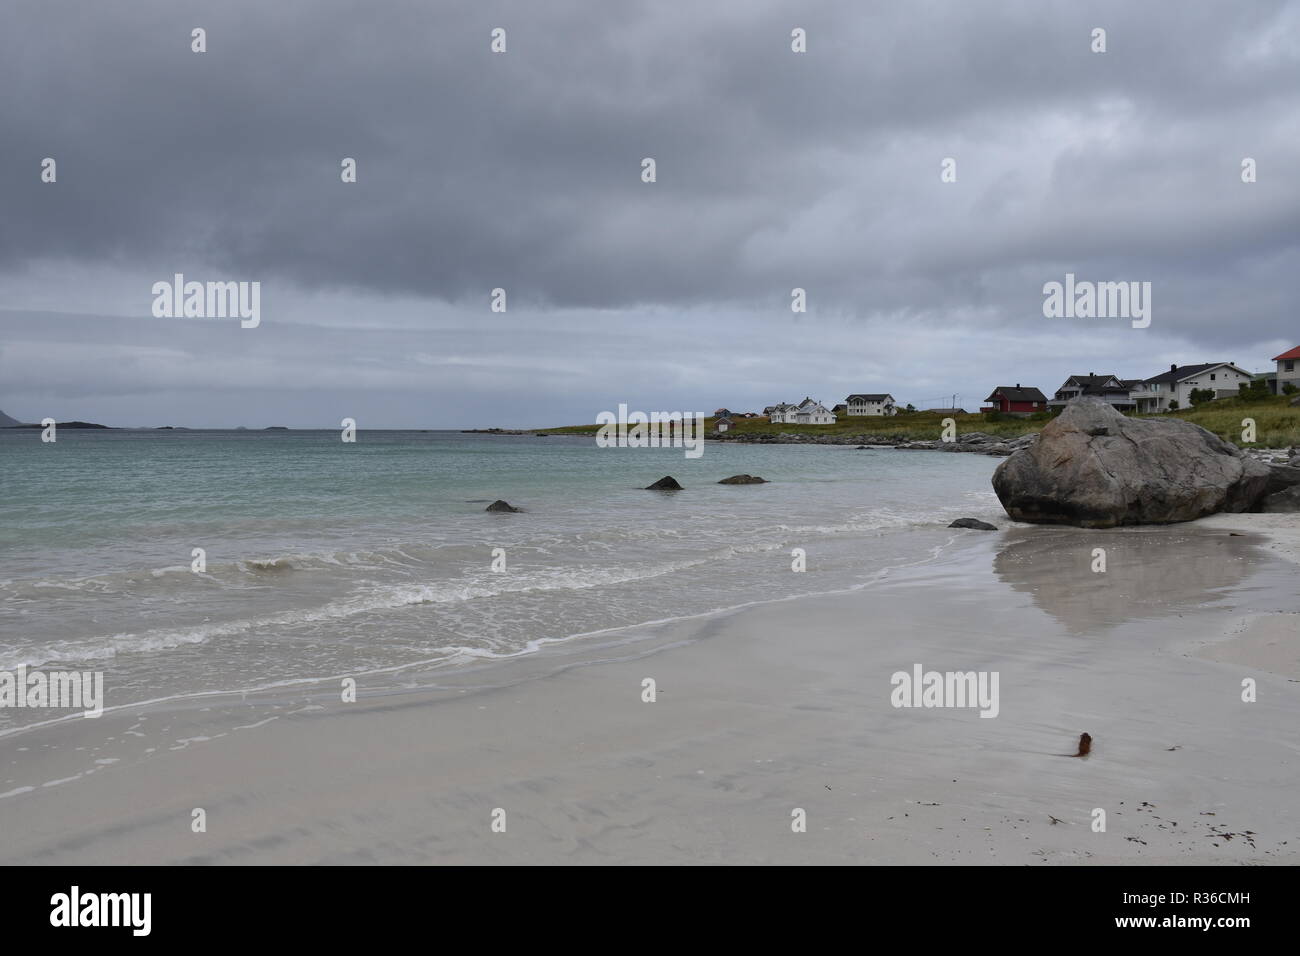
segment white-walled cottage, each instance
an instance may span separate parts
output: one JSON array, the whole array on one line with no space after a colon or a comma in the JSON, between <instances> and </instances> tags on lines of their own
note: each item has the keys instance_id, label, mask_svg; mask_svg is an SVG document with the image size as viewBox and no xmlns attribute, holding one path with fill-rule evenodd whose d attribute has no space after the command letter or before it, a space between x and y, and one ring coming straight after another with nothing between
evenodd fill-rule
<instances>
[{"instance_id":1,"label":"white-walled cottage","mask_svg":"<svg viewBox=\"0 0 1300 956\"><path fill-rule=\"evenodd\" d=\"M1139 413L1165 412L1169 410L1172 402L1177 402L1177 408L1191 408L1190 393L1196 389L1211 389L1215 394L1215 398L1238 396L1240 385L1251 382L1254 375L1228 362L1181 366L1171 365L1170 370L1142 381L1130 393Z\"/></svg>"},{"instance_id":2,"label":"white-walled cottage","mask_svg":"<svg viewBox=\"0 0 1300 956\"><path fill-rule=\"evenodd\" d=\"M861 393L849 395L845 400L848 416L888 416L896 413L896 402L892 395L885 393Z\"/></svg>"}]
</instances>

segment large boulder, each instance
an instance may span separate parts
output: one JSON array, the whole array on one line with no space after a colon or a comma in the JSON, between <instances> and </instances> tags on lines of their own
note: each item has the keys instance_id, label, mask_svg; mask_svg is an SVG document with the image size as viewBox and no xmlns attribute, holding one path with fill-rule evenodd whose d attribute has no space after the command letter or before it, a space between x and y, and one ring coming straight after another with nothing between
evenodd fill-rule
<instances>
[{"instance_id":1,"label":"large boulder","mask_svg":"<svg viewBox=\"0 0 1300 956\"><path fill-rule=\"evenodd\" d=\"M1175 418L1141 419L1127 418L1101 399L1087 397L1071 401L1060 415L1045 426L1036 442L1007 458L993 474L993 487L1008 515L1017 520L1098 528L1137 524L1159 524L1186 521L1217 512L1243 512L1255 506L1265 491L1271 469L1199 426Z\"/></svg>"},{"instance_id":2,"label":"large boulder","mask_svg":"<svg viewBox=\"0 0 1300 956\"><path fill-rule=\"evenodd\" d=\"M681 485L671 476L665 476L649 486L644 490L683 490Z\"/></svg>"},{"instance_id":3,"label":"large boulder","mask_svg":"<svg viewBox=\"0 0 1300 956\"><path fill-rule=\"evenodd\" d=\"M719 484L740 485L767 483L766 479L756 476L745 474L739 474L723 479L718 482Z\"/></svg>"},{"instance_id":4,"label":"large boulder","mask_svg":"<svg viewBox=\"0 0 1300 956\"><path fill-rule=\"evenodd\" d=\"M504 500L498 499L487 506L485 512L496 513L518 513L522 510L513 506Z\"/></svg>"}]
</instances>

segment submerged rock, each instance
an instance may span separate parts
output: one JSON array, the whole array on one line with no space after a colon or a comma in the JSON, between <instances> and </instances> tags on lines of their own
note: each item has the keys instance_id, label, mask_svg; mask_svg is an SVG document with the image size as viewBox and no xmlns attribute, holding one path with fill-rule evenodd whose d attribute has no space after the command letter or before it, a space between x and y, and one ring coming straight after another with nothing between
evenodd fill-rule
<instances>
[{"instance_id":1,"label":"submerged rock","mask_svg":"<svg viewBox=\"0 0 1300 956\"><path fill-rule=\"evenodd\" d=\"M952 522L948 527L951 528L965 528L979 530L995 531L999 529L991 524L972 518L960 518Z\"/></svg>"},{"instance_id":2,"label":"submerged rock","mask_svg":"<svg viewBox=\"0 0 1300 956\"><path fill-rule=\"evenodd\" d=\"M647 490L683 490L682 486L671 476L665 476L644 489Z\"/></svg>"},{"instance_id":3,"label":"submerged rock","mask_svg":"<svg viewBox=\"0 0 1300 956\"><path fill-rule=\"evenodd\" d=\"M487 506L485 512L500 513L518 513L523 510L510 505L510 504L504 500L498 499Z\"/></svg>"},{"instance_id":4,"label":"submerged rock","mask_svg":"<svg viewBox=\"0 0 1300 956\"><path fill-rule=\"evenodd\" d=\"M993 474L992 485L1008 515L1017 520L1095 528L1188 521L1217 512L1243 512L1255 506L1264 493L1270 468L1199 426L1177 419L1129 419L1100 399L1087 397L1071 401L1060 415L1044 427L1037 441L1006 459Z\"/></svg>"},{"instance_id":5,"label":"submerged rock","mask_svg":"<svg viewBox=\"0 0 1300 956\"><path fill-rule=\"evenodd\" d=\"M767 483L767 480L760 477L744 474L739 474L723 479L718 482L719 484L740 485Z\"/></svg>"}]
</instances>

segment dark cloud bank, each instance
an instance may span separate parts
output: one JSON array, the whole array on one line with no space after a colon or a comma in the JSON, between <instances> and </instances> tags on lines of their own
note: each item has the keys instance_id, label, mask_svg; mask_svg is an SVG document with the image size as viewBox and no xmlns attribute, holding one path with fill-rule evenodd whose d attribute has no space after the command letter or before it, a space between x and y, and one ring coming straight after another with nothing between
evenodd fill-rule
<instances>
[{"instance_id":1,"label":"dark cloud bank","mask_svg":"<svg viewBox=\"0 0 1300 956\"><path fill-rule=\"evenodd\" d=\"M994 384L1022 381L1051 391L1072 371L1148 375L1170 363L1228 359L1253 370L1300 339L1293 298L1300 258L1300 3L723 3L151 2L124 4L19 0L0 11L0 206L0 407L17 417L97 418L119 424L333 424L346 414L373 426L533 425L592 420L600 409L752 407L811 394L836 402L850 391L888 391L906 402L976 406ZM264 317L257 330L218 320L153 319L150 286L179 272L190 278L261 281ZM1070 272L1083 279L1151 281L1154 321L1141 331L1120 320L1045 320L1041 286ZM809 313L791 314L790 289L808 289ZM341 158L357 158L358 183L340 183ZM790 52L791 28L807 29L808 53ZM209 52L190 52L190 30L205 27ZM494 287L509 293L506 315L487 308ZM489 52L492 28L506 28L508 52ZM40 161L57 159L58 183L40 182ZM1258 183L1241 183L1242 158L1258 161ZM659 181L641 183L641 159L655 157ZM1107 53L1090 52L1092 28L1107 29ZM957 159L957 183L939 182L944 157Z\"/></svg>"}]
</instances>

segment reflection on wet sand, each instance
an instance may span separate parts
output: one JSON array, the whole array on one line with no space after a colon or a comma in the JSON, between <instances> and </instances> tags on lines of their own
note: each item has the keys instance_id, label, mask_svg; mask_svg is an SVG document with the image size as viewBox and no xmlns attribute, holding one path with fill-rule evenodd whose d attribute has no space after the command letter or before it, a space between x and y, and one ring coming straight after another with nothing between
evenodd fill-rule
<instances>
[{"instance_id":1,"label":"reflection on wet sand","mask_svg":"<svg viewBox=\"0 0 1300 956\"><path fill-rule=\"evenodd\" d=\"M1217 600L1223 590L1241 584L1256 553L1253 537L1217 532L1183 532L1167 528L1099 530L1064 528L1017 528L1006 532L993 564L996 574L1014 590L1031 595L1036 605L1059 621L1071 633L1095 632L1098 627L1109 627L1134 619L1151 618L1200 606ZM1105 571L1092 570L1104 560Z\"/></svg>"}]
</instances>

